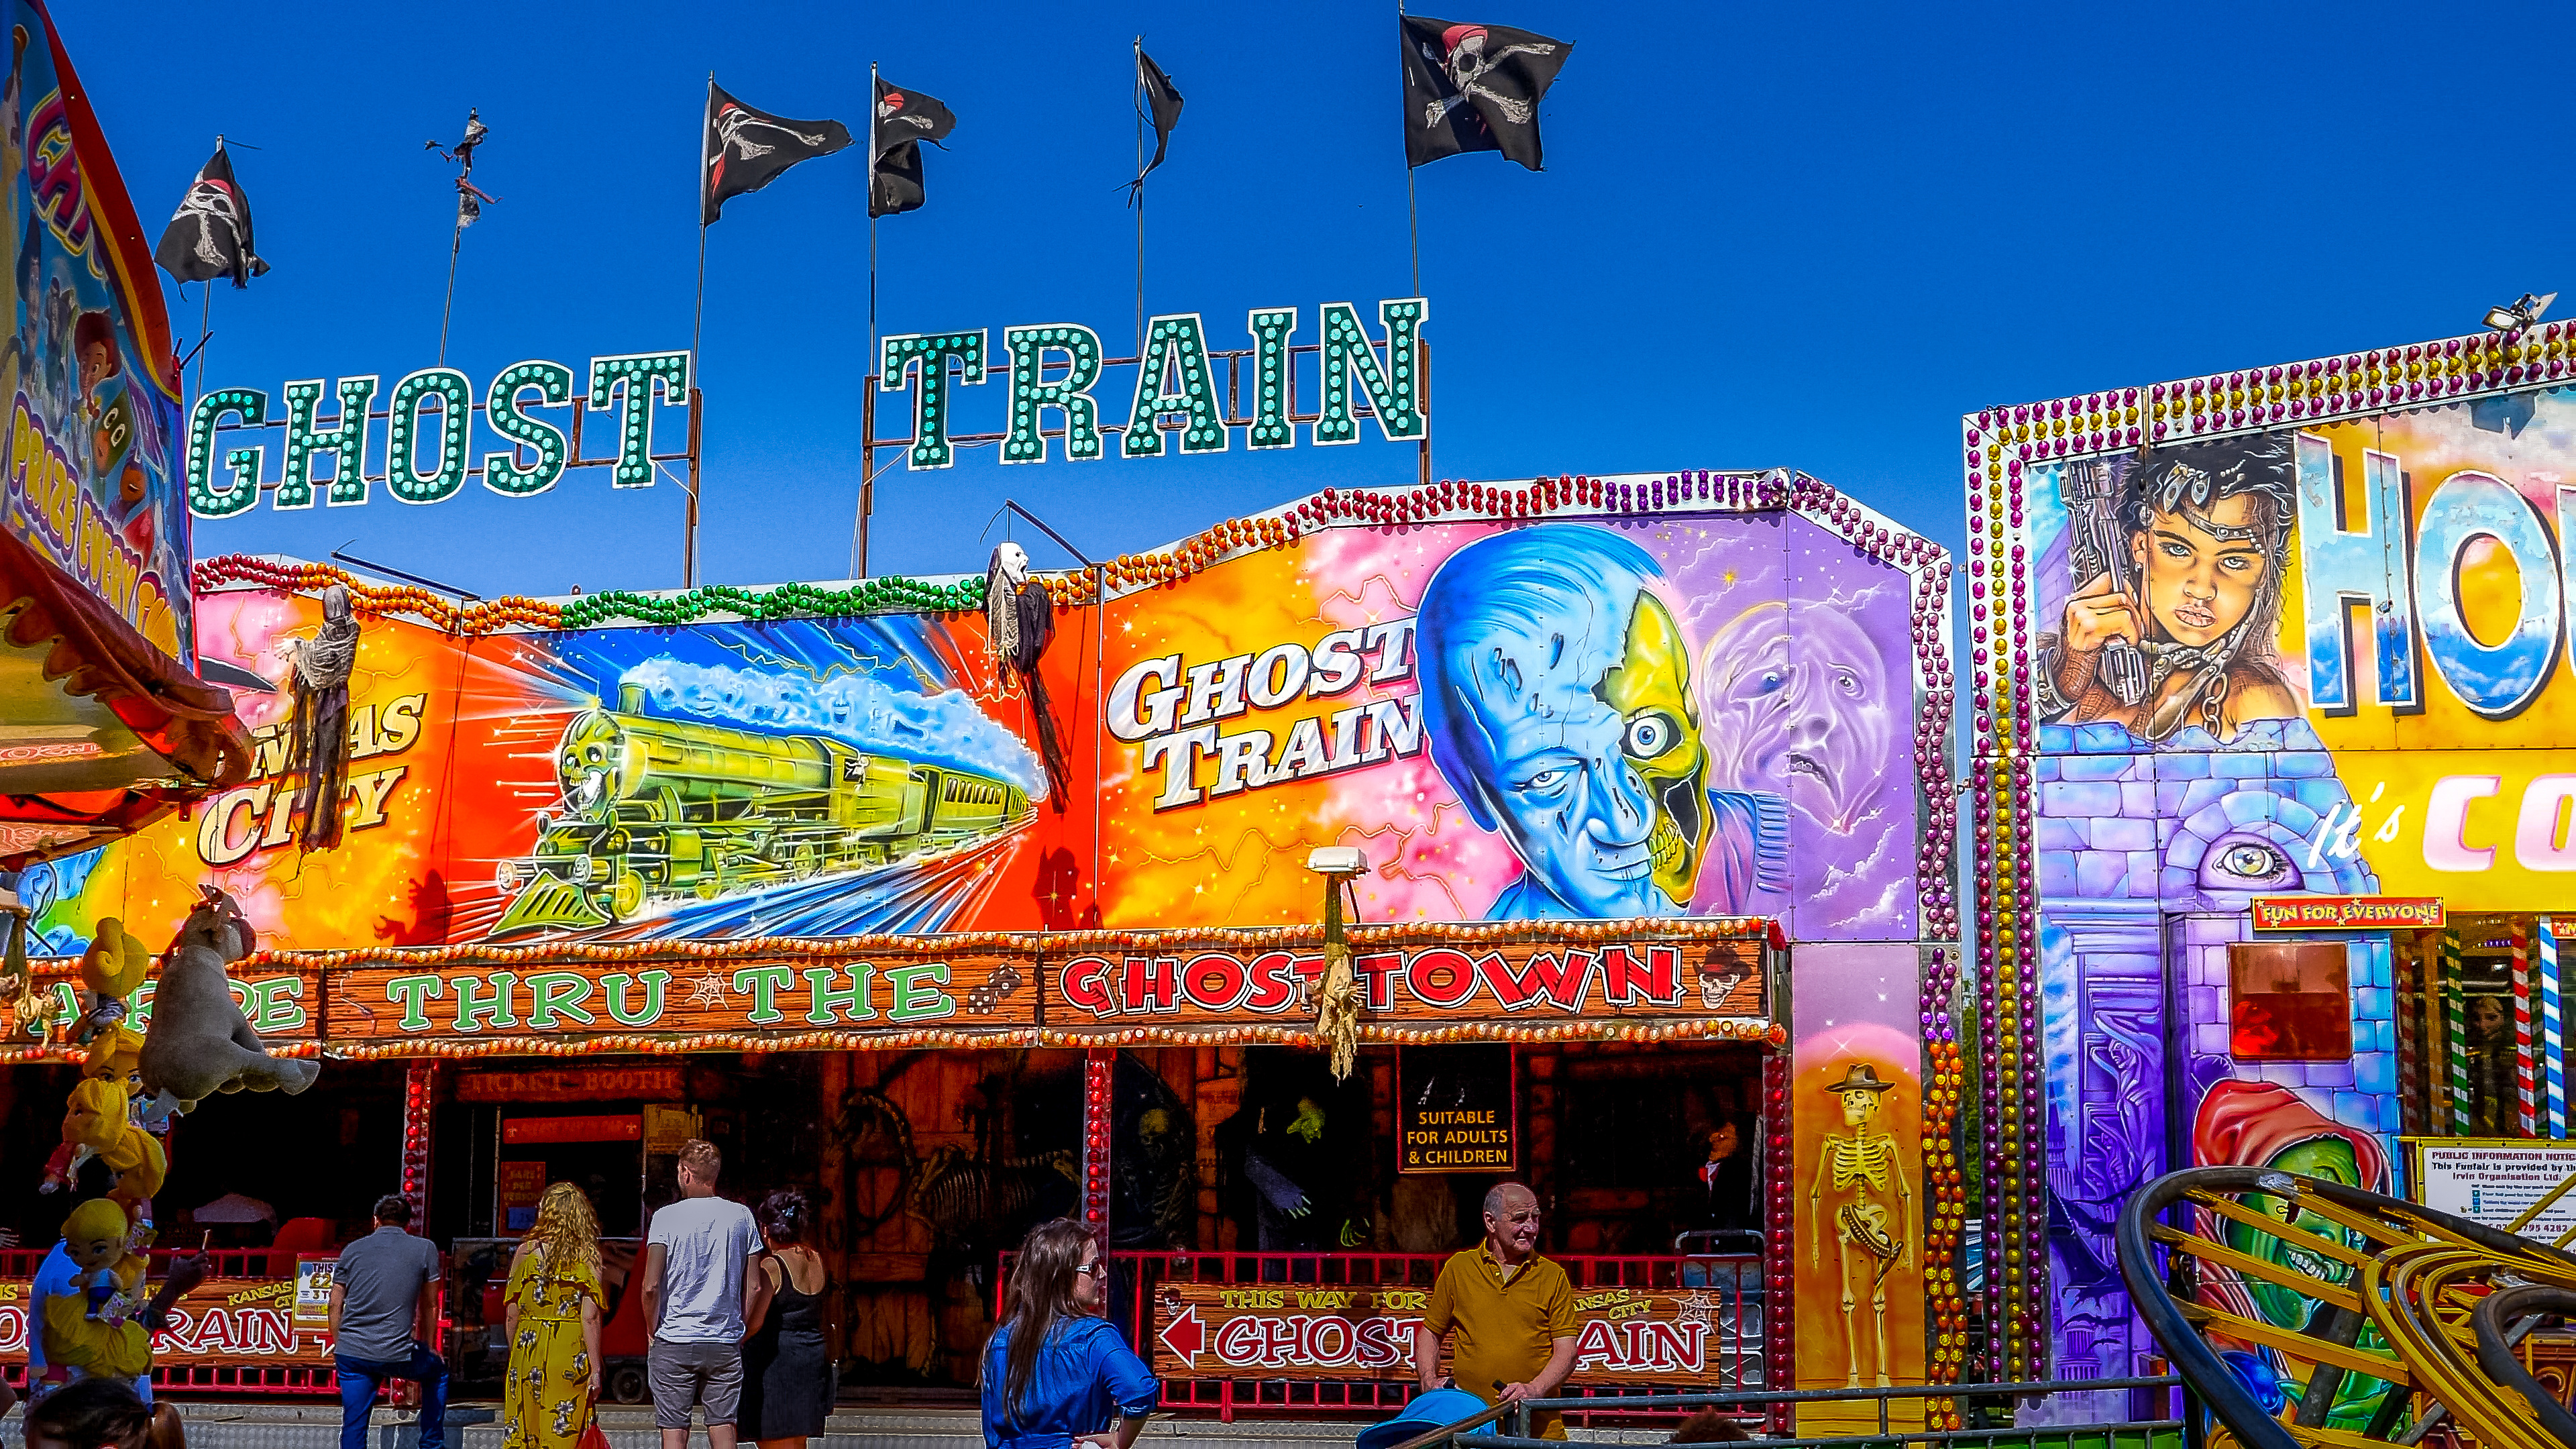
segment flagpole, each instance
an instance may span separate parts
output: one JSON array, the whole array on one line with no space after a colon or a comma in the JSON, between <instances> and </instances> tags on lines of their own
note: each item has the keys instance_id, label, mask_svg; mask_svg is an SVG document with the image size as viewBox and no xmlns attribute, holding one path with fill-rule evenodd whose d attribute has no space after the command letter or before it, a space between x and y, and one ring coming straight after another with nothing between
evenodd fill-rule
<instances>
[{"instance_id":1,"label":"flagpole","mask_svg":"<svg viewBox=\"0 0 2576 1449\"><path fill-rule=\"evenodd\" d=\"M1414 168L1409 153L1406 159L1406 172L1412 285L1410 294L1417 297L1421 295L1419 252L1419 227L1415 193ZM1404 75L1402 46L1411 43L1403 25L1408 13L1404 0L1398 0L1400 28L1399 73L1399 96L1403 94Z\"/></svg>"},{"instance_id":2,"label":"flagpole","mask_svg":"<svg viewBox=\"0 0 2576 1449\"><path fill-rule=\"evenodd\" d=\"M1144 209L1145 205L1143 137L1145 100L1142 70L1141 33L1134 40L1135 59L1134 92L1136 107L1135 153L1138 177L1134 198L1135 214L1135 312L1136 354L1140 367L1144 352Z\"/></svg>"},{"instance_id":3,"label":"flagpole","mask_svg":"<svg viewBox=\"0 0 2576 1449\"><path fill-rule=\"evenodd\" d=\"M197 347L198 361L198 381L197 394L202 397L204 390L206 345L210 337L210 323L212 282L210 278L200 284L202 295L200 342Z\"/></svg>"},{"instance_id":4,"label":"flagpole","mask_svg":"<svg viewBox=\"0 0 2576 1449\"><path fill-rule=\"evenodd\" d=\"M695 537L699 523L700 509L696 434L702 388L702 344L704 295L709 224L707 220L705 202L711 182L707 160L702 150L700 169L701 219L693 313L692 345L690 351L691 469L684 520L683 589L694 588ZM711 69L708 78L710 88L709 105L712 109L715 74Z\"/></svg>"},{"instance_id":5,"label":"flagpole","mask_svg":"<svg viewBox=\"0 0 2576 1449\"><path fill-rule=\"evenodd\" d=\"M879 155L877 142L879 78L877 62L872 62L868 95L868 152L866 194L868 217L868 296L867 351L863 368L863 473L851 574L854 579L868 576L874 469L875 400L879 382L877 209L874 195Z\"/></svg>"},{"instance_id":6,"label":"flagpole","mask_svg":"<svg viewBox=\"0 0 2576 1449\"><path fill-rule=\"evenodd\" d=\"M441 330L437 361L442 366L447 345L458 259L461 252L462 221L461 202L451 247L451 261L447 279L446 296L443 304Z\"/></svg>"}]
</instances>

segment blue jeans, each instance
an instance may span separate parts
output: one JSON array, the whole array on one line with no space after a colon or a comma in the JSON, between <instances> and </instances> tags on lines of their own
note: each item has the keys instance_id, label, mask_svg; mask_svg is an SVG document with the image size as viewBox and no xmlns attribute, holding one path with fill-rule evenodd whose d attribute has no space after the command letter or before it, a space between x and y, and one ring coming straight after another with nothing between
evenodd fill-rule
<instances>
[{"instance_id":1,"label":"blue jeans","mask_svg":"<svg viewBox=\"0 0 2576 1449\"><path fill-rule=\"evenodd\" d=\"M418 1449L444 1449L444 1411L448 1388L448 1371L443 1359L416 1341L408 1360L378 1361L335 1355L335 1366L343 1409L341 1449L365 1449L372 1406L384 1379L411 1379L421 1384Z\"/></svg>"}]
</instances>

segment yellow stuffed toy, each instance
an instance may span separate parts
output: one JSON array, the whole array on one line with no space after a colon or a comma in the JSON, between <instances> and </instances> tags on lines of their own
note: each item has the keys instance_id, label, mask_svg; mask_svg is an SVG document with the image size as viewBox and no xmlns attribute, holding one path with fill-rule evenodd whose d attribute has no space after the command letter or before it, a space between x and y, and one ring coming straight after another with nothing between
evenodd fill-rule
<instances>
[{"instance_id":1,"label":"yellow stuffed toy","mask_svg":"<svg viewBox=\"0 0 2576 1449\"><path fill-rule=\"evenodd\" d=\"M109 1196L140 1220L149 1220L149 1200L158 1191L166 1175L166 1157L161 1143L131 1121L131 1099L122 1080L86 1076L72 1088L62 1128L63 1147L50 1164L43 1190L52 1191L69 1184L87 1159L94 1156L118 1176Z\"/></svg>"},{"instance_id":2,"label":"yellow stuffed toy","mask_svg":"<svg viewBox=\"0 0 2576 1449\"><path fill-rule=\"evenodd\" d=\"M148 1372L152 1363L148 1335L139 1319L146 1260L130 1249L128 1217L122 1204L103 1198L85 1201L65 1219L61 1249L78 1270L67 1291L54 1291L39 1301L42 1362L50 1369L131 1380Z\"/></svg>"},{"instance_id":3,"label":"yellow stuffed toy","mask_svg":"<svg viewBox=\"0 0 2576 1449\"><path fill-rule=\"evenodd\" d=\"M79 971L82 980L100 1004L110 1001L122 1002L141 985L153 961L145 945L125 931L119 919L111 917L98 920L93 941L81 960Z\"/></svg>"},{"instance_id":4,"label":"yellow stuffed toy","mask_svg":"<svg viewBox=\"0 0 2576 1449\"><path fill-rule=\"evenodd\" d=\"M134 1122L134 1099L140 1092L139 1054L146 1035L124 1024L125 1005L151 959L113 917L100 920L94 942L79 970L95 1001L88 1018L94 1022L80 1081L68 1100L60 1144L50 1159L40 1191L53 1192L69 1186L84 1163L95 1155L119 1176L110 1194L140 1222L150 1222L150 1201L166 1177L166 1157L161 1142Z\"/></svg>"}]
</instances>

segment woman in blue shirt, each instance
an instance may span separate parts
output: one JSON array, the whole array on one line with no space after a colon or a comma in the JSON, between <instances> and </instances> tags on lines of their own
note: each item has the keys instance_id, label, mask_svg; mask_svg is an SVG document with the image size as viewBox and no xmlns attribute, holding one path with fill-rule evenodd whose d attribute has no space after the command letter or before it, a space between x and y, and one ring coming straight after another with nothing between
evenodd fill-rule
<instances>
[{"instance_id":1,"label":"woman in blue shirt","mask_svg":"<svg viewBox=\"0 0 2576 1449\"><path fill-rule=\"evenodd\" d=\"M1129 1449L1159 1396L1159 1383L1103 1314L1108 1272L1098 1241L1075 1221L1059 1218L1032 1229L1014 1263L1008 1287L1008 1315L985 1346L980 1376L984 1436L990 1449Z\"/></svg>"}]
</instances>

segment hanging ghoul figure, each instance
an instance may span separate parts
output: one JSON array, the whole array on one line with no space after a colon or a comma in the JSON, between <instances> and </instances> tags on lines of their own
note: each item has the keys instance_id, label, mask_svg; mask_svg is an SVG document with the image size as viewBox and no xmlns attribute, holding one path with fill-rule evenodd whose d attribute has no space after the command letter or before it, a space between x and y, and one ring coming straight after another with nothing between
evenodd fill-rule
<instances>
[{"instance_id":1,"label":"hanging ghoul figure","mask_svg":"<svg viewBox=\"0 0 2576 1449\"><path fill-rule=\"evenodd\" d=\"M324 621L314 640L288 642L283 651L290 669L293 700L289 766L304 782L293 808L302 814L299 842L306 850L326 850L338 845L342 832L340 801L346 783L349 752L349 681L356 657L359 633L346 588L334 583L322 593Z\"/></svg>"},{"instance_id":2,"label":"hanging ghoul figure","mask_svg":"<svg viewBox=\"0 0 2576 1449\"><path fill-rule=\"evenodd\" d=\"M2290 454L2282 440L2264 438L2160 451L2113 486L2102 463L2071 463L2060 480L2069 518L2069 573L2082 582L2066 605L2060 632L2040 639L2042 718L2058 724L2118 723L2147 741L2162 741L2183 727L2198 726L2224 742L2249 721L2298 717L2301 706L2271 656L2289 533L2297 512Z\"/></svg>"},{"instance_id":3,"label":"hanging ghoul figure","mask_svg":"<svg viewBox=\"0 0 2576 1449\"><path fill-rule=\"evenodd\" d=\"M1069 768L1038 664L1054 635L1052 603L1043 585L1031 578L1025 549L1007 541L995 548L988 566L985 600L989 642L1005 678L1016 673L1027 689L1049 785L1050 803L1059 815L1067 810Z\"/></svg>"}]
</instances>

